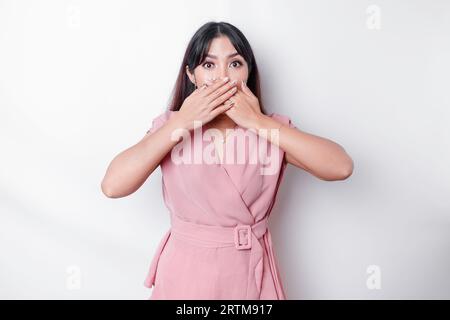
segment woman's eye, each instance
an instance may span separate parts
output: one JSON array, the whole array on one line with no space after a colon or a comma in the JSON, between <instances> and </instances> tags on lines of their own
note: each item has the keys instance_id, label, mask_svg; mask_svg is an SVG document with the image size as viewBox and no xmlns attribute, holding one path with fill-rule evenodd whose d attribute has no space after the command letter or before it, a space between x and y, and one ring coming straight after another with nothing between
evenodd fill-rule
<instances>
[{"instance_id":1,"label":"woman's eye","mask_svg":"<svg viewBox=\"0 0 450 320\"><path fill-rule=\"evenodd\" d=\"M234 67L238 67L242 65L242 62L238 60L233 61L230 65L230 66ZM212 62L204 62L202 65L204 68L209 69L214 65Z\"/></svg>"},{"instance_id":2,"label":"woman's eye","mask_svg":"<svg viewBox=\"0 0 450 320\"><path fill-rule=\"evenodd\" d=\"M212 63L210 62L205 62L204 64L203 62L203 67L204 67L208 69L211 68L206 66L208 65L212 65Z\"/></svg>"},{"instance_id":3,"label":"woman's eye","mask_svg":"<svg viewBox=\"0 0 450 320\"><path fill-rule=\"evenodd\" d=\"M237 60L235 61L234 61L231 63L232 65L237 63L239 65L234 65L234 67L237 67L243 64L238 60Z\"/></svg>"}]
</instances>

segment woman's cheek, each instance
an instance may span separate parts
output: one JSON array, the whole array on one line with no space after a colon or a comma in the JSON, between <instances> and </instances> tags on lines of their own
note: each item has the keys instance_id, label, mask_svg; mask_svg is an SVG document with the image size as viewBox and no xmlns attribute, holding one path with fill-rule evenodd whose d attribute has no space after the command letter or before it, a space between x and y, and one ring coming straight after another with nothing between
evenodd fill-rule
<instances>
[{"instance_id":1,"label":"woman's cheek","mask_svg":"<svg viewBox=\"0 0 450 320\"><path fill-rule=\"evenodd\" d=\"M239 85L240 85L242 80L243 82L244 80L245 84L248 78L248 74L247 70L240 70L242 71L237 71L233 76L234 79L237 79Z\"/></svg>"},{"instance_id":2,"label":"woman's cheek","mask_svg":"<svg viewBox=\"0 0 450 320\"><path fill-rule=\"evenodd\" d=\"M196 78L198 83L203 84L216 78L217 78L214 73L214 72L200 69L196 73Z\"/></svg>"},{"instance_id":3,"label":"woman's cheek","mask_svg":"<svg viewBox=\"0 0 450 320\"><path fill-rule=\"evenodd\" d=\"M243 80L245 84L247 80L247 77L245 75L241 75L241 74L234 77L231 77L231 80L237 80L237 87L242 90L242 82Z\"/></svg>"}]
</instances>

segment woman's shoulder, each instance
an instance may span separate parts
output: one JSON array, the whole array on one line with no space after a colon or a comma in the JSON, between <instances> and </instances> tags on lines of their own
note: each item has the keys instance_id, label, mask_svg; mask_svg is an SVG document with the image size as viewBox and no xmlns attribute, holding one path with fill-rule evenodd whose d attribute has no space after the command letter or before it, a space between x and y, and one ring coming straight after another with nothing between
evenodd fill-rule
<instances>
[{"instance_id":1,"label":"woman's shoulder","mask_svg":"<svg viewBox=\"0 0 450 320\"><path fill-rule=\"evenodd\" d=\"M268 116L278 121L283 123L284 124L288 125L291 127L295 127L294 123L293 122L289 116L284 114L273 112L271 113L269 113Z\"/></svg>"},{"instance_id":2,"label":"woman's shoulder","mask_svg":"<svg viewBox=\"0 0 450 320\"><path fill-rule=\"evenodd\" d=\"M168 110L168 109L158 114L155 118L155 119L159 120L166 121L175 113L178 111Z\"/></svg>"},{"instance_id":3,"label":"woman's shoulder","mask_svg":"<svg viewBox=\"0 0 450 320\"><path fill-rule=\"evenodd\" d=\"M151 133L155 131L160 127L167 121L169 120L171 116L177 112L172 110L166 109L165 111L161 112L155 117L152 119L152 123L150 129L148 129L147 133Z\"/></svg>"}]
</instances>

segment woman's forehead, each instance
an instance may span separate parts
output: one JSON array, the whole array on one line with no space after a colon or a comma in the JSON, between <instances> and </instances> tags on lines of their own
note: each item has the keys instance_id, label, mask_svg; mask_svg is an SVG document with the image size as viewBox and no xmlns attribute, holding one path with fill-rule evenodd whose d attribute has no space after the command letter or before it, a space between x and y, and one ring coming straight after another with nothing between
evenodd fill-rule
<instances>
[{"instance_id":1,"label":"woman's forehead","mask_svg":"<svg viewBox=\"0 0 450 320\"><path fill-rule=\"evenodd\" d=\"M223 57L227 58L232 55L237 53L237 51L231 42L228 37L224 36L216 38L212 40L208 50L207 55L213 58Z\"/></svg>"}]
</instances>

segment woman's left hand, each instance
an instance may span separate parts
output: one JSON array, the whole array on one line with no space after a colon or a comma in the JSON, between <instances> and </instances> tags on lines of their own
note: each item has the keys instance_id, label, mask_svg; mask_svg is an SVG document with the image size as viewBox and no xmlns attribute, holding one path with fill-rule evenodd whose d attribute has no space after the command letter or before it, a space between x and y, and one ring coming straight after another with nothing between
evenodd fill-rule
<instances>
[{"instance_id":1,"label":"woman's left hand","mask_svg":"<svg viewBox=\"0 0 450 320\"><path fill-rule=\"evenodd\" d=\"M242 127L247 128L256 128L256 123L260 118L263 115L260 108L259 100L246 85L242 80L240 87L234 95L228 100L223 104L228 104L233 102L233 107L224 112L237 124Z\"/></svg>"}]
</instances>

